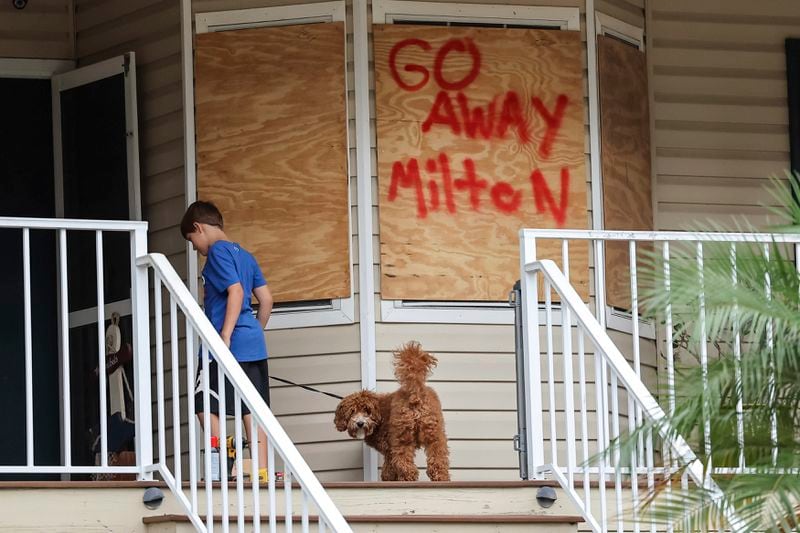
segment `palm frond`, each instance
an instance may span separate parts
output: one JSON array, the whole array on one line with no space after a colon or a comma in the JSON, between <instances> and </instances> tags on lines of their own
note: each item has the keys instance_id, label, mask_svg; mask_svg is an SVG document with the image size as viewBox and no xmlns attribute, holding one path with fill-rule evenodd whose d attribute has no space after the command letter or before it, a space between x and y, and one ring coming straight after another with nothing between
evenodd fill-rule
<instances>
[{"instance_id":1,"label":"palm frond","mask_svg":"<svg viewBox=\"0 0 800 533\"><path fill-rule=\"evenodd\" d=\"M641 518L692 530L719 529L724 526L723 507L734 509L748 531L787 531L798 528L800 508L800 408L800 275L791 250L775 241L765 246L752 242L734 246L726 242L703 243L701 264L697 244L671 247L668 265L659 249L644 255L642 299L643 313L663 325L668 312L674 324L671 341L676 353L674 390L660 390L661 399L673 393L677 409L663 420L649 422L613 442L605 454L622 459L622 466L631 466L639 440L649 434L661 435L664 443L683 437L706 467L738 467L743 456L749 473L713 477L722 492L722 500L712 504L711 494L704 488L692 483L683 491L679 470L647 496ZM800 232L800 175L787 174L787 180L772 178L772 196L780 206L771 210L782 222L775 232ZM704 368L698 365L702 346L712 344L716 352ZM704 451L706 441L710 441L710 453Z\"/></svg>"}]
</instances>

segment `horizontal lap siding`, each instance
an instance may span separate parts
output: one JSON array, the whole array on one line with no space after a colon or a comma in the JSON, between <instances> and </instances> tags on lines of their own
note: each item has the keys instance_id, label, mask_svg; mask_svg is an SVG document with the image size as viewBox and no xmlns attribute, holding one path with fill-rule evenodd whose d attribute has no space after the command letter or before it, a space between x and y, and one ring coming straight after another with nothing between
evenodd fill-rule
<instances>
[{"instance_id":1,"label":"horizontal lap siding","mask_svg":"<svg viewBox=\"0 0 800 533\"><path fill-rule=\"evenodd\" d=\"M37 0L31 2L22 10L15 9L10 1L0 2L0 58L61 59L74 60L74 36L72 0Z\"/></svg>"},{"instance_id":2,"label":"horizontal lap siding","mask_svg":"<svg viewBox=\"0 0 800 533\"><path fill-rule=\"evenodd\" d=\"M732 216L744 216L757 228L768 224L767 210L761 207L775 202L763 188L771 174L781 176L789 164L788 121L784 39L800 32L800 4L787 0L756 4L745 0L718 2L710 0L655 0L649 2L651 81L654 100L652 113L655 125L654 141L658 229L683 229L712 221L733 227Z\"/></svg>"}]
</instances>

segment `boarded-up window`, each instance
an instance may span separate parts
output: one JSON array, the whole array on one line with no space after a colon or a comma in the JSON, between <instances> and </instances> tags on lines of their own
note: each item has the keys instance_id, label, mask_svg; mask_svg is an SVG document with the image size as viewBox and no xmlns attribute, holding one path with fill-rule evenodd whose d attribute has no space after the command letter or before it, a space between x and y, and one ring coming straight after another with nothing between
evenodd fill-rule
<instances>
[{"instance_id":1,"label":"boarded-up window","mask_svg":"<svg viewBox=\"0 0 800 533\"><path fill-rule=\"evenodd\" d=\"M538 30L375 25L374 38L380 204L381 292L384 299L464 301L503 301L519 275L519 228L585 228L587 224L585 171L582 50L579 32ZM579 274L572 278L580 292L587 293L588 256L586 247L574 246L570 266ZM560 257L560 243L539 246L540 256Z\"/></svg>"},{"instance_id":2,"label":"boarded-up window","mask_svg":"<svg viewBox=\"0 0 800 533\"><path fill-rule=\"evenodd\" d=\"M299 301L350 297L349 224L345 90L344 25L339 22L218 32L197 35L195 54L198 180L198 198L215 202L224 213L226 234L252 252L264 271L276 301Z\"/></svg>"},{"instance_id":3,"label":"boarded-up window","mask_svg":"<svg viewBox=\"0 0 800 533\"><path fill-rule=\"evenodd\" d=\"M653 230L653 221L651 190L651 166L646 55L634 46L607 36L598 36L598 66L600 94L604 227L610 230ZM606 279L607 303L613 307L629 309L631 304L628 243L618 242L606 244Z\"/></svg>"}]
</instances>

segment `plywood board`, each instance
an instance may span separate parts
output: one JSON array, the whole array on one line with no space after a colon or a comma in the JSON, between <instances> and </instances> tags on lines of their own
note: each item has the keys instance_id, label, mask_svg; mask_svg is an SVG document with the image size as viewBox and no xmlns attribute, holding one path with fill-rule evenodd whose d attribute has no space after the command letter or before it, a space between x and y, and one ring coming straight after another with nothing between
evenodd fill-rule
<instances>
[{"instance_id":1,"label":"plywood board","mask_svg":"<svg viewBox=\"0 0 800 533\"><path fill-rule=\"evenodd\" d=\"M226 233L254 254L265 273L276 301L293 301L350 297L349 209L346 126L344 37L342 22L228 31L198 35L195 50L198 198L215 202L224 214Z\"/></svg>"},{"instance_id":2,"label":"plywood board","mask_svg":"<svg viewBox=\"0 0 800 533\"><path fill-rule=\"evenodd\" d=\"M519 228L587 228L583 109L582 50L579 32L538 30L375 25L374 38L380 206L381 293L384 299L471 301L505 300L514 281L519 278ZM574 283L585 298L588 293L588 248L575 246L570 260ZM541 243L539 257L560 257L560 242Z\"/></svg>"},{"instance_id":3,"label":"plywood board","mask_svg":"<svg viewBox=\"0 0 800 533\"><path fill-rule=\"evenodd\" d=\"M645 55L639 49L611 37L598 36L598 67L600 94L604 227L610 230L653 230L653 224L647 71ZM619 242L606 244L606 281L607 303L614 307L629 309L631 305L631 294L628 243Z\"/></svg>"}]
</instances>

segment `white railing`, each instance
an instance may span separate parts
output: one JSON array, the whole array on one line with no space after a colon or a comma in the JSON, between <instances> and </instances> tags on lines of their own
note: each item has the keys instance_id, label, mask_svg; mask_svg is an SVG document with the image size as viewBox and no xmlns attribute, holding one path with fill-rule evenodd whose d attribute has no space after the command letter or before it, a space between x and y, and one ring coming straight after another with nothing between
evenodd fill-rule
<instances>
[{"instance_id":1,"label":"white railing","mask_svg":"<svg viewBox=\"0 0 800 533\"><path fill-rule=\"evenodd\" d=\"M637 278L638 251L646 244L661 258L664 271L660 278L666 291L670 290L670 243L688 243L702 268L705 243L728 247L734 275L731 283L736 283L736 249L741 246L763 246L766 255L773 242L790 248L797 255L800 236L739 233L638 232L565 230L522 230L521 239L523 341L526 389L525 400L528 471L539 477L549 471L562 483L594 531L625 530L625 519L632 519L634 532L640 529L639 507L645 496L655 493L657 483L665 484L668 495L674 474L682 467L687 467L677 490L685 490L689 482L707 488L719 497L721 493L685 441L667 438L667 427L659 424L661 435L641 435L630 458L621 458L618 452L603 455L609 444L626 433L633 433L647 421L663 421L666 414L644 383L640 348L648 342L655 354L659 345L655 339L643 339L640 328L639 305L640 282ZM630 318L630 360L626 358L612 340L606 328L604 245L611 241L625 242L628 254ZM661 400L671 414L675 408L675 355L673 347L673 311L668 304L663 313L663 324L648 324L663 340L667 390ZM570 246L576 252L576 245L587 247L592 260L593 272L570 270ZM594 315L569 281L579 275L593 280ZM738 466L713 470L721 473L746 472L740 398L738 430L740 450ZM541 258L542 241L557 241L558 257ZM705 337L704 293L699 293L701 333ZM724 509L733 531L741 524L731 509ZM705 342L700 342L700 365L705 369L708 362ZM735 353L741 354L741 338L737 331L734 343ZM563 271L550 259L558 259Z\"/></svg>"},{"instance_id":2,"label":"white railing","mask_svg":"<svg viewBox=\"0 0 800 533\"><path fill-rule=\"evenodd\" d=\"M24 354L6 353L5 358L24 357L24 396L25 428L3 428L11 434L25 434L25 461L7 465L7 459L0 458L0 474L77 474L135 474L141 479L151 479L153 471L149 387L141 387L134 399L136 412L135 429L136 465L109 465L106 391L108 384L106 372L98 371L99 439L100 446L99 465L89 461L76 461L73 440L80 440L79 432L86 428L76 427L72 402L79 392L73 387L71 371L75 363L86 363L83 354L70 354L71 328L68 267L69 241L79 236L88 237L94 234L96 291L94 313L97 325L97 369L106 369L105 326L107 307L103 268L111 261L123 262L127 260L130 267L131 289L129 305L135 310L144 311L144 322L133 321L133 366L135 383L148 383L150 374L149 346L146 335L147 313L147 291L146 272L136 268L134 257L146 254L147 226L144 222L24 218L0 218L0 230L20 230L21 243L23 304L22 309L24 328L20 333L24 339ZM34 415L34 398L43 398L42 390L37 388L43 376L34 376L34 356L44 356L33 352L33 338L44 335L52 328L58 331L58 366L47 370L59 375L58 407L59 411L60 438L57 462L36 460L37 442ZM33 323L32 285L38 280L32 280L32 235L48 234L53 239L36 248L36 263L53 262L57 273L57 324ZM130 244L128 257L105 257L103 244L118 234L128 234ZM5 250L9 257L13 250Z\"/></svg>"},{"instance_id":3,"label":"white railing","mask_svg":"<svg viewBox=\"0 0 800 533\"><path fill-rule=\"evenodd\" d=\"M291 531L295 516L299 518L302 531L308 533L312 504L316 509L319 531L350 533L351 529L242 369L165 257L158 253L138 258L137 266L152 269L154 286L154 334L156 377L156 457L161 475L184 507L190 519L198 531L213 531L215 519L221 520L222 531L228 531L229 521L235 518L238 530L260 531L262 515L269 518L269 531L276 532L278 517L276 483L276 451L283 465L284 531ZM235 489L231 491L226 463L227 424L220 422L220 483L212 483L211 444L210 424L205 423L199 446L194 411L195 361L204 366L209 364L211 356L218 364L219 412L226 413L225 396L226 379L233 386L235 406L233 446L236 452L236 470ZM250 494L245 494L241 402L251 411L251 449ZM259 428L265 431L267 440L268 510L262 512L258 470L264 466L258 464ZM204 372L200 383L203 399L205 421L209 420L209 389L208 372ZM183 314L185 321L184 358L179 355L178 312ZM300 485L300 501L296 507L292 500L292 481ZM181 383L186 385L186 415L181 416ZM182 419L188 422L188 440L183 444L180 429ZM205 485L205 505L198 501L198 487ZM169 443L165 423L169 415L172 427L172 439ZM183 471L181 458L188 452L188 472ZM169 335L163 336L163 320L169 325ZM170 368L170 386L166 385L166 366ZM167 414L167 388L171 402L171 413ZM182 360L186 363L184 376L180 377ZM168 312L164 313L162 299L165 295ZM169 356L164 355L164 345L169 345ZM203 458L199 473L197 466L201 454ZM231 516L230 507L235 508L235 517ZM188 480L188 493L184 485Z\"/></svg>"},{"instance_id":4,"label":"white railing","mask_svg":"<svg viewBox=\"0 0 800 533\"><path fill-rule=\"evenodd\" d=\"M279 459L283 469L283 530L290 531L296 518L306 533L315 513L319 531L348 533L352 531L300 454L166 258L160 254L147 254L147 222L19 218L0 218L0 230L19 231L20 243L23 329L20 333L22 353L5 353L6 358L24 358L24 400L25 427L4 427L9 434L25 436L24 459L0 457L0 474L22 478L28 475L99 476L134 475L141 480L153 479L154 473L166 482L198 531L214 531L215 521L221 521L221 531L228 531L234 518L238 531L259 530L264 517L274 533L281 510L277 508L276 466ZM130 341L132 348L135 465L110 464L109 387L106 327L113 310L131 319ZM220 423L221 481L212 483L209 423L199 439L194 411L195 364L208 365L211 356L219 364L220 411L225 413L225 377L235 396L234 439L237 477L233 491L228 483L226 423ZM60 461L41 460L37 435L43 422L34 417L41 409L41 388L44 377L33 372L43 355L34 349L34 340L48 329L58 331L57 363L47 371L60 377L57 396ZM258 455L254 452L247 495L245 491L241 403L251 411L252 450L258 450L259 428L267 435L268 477L266 510L261 508ZM34 301L37 262L50 263L57 274L57 294L49 296L57 306L57 324L36 323L34 309L45 301ZM97 405L96 412L80 412L81 421L99 426L96 455L75 447L85 429L76 422L77 398L81 403ZM108 303L106 271L118 277L120 268L130 271L130 285L120 289L130 298ZM84 338L72 329L81 326L96 326L98 338L76 355L69 349ZM69 303L76 290L96 291L93 308L79 310ZM121 257L108 252L118 252L123 243L108 234L128 235L128 255ZM209 391L207 374L200 384L206 410L202 416L208 421ZM82 374L82 367L96 368L97 384ZM299 487L299 501L292 503L293 484ZM199 489L205 487L205 502L198 501ZM155 381L151 372L151 360L155 361ZM115 293L120 293L119 280L114 281ZM42 242L41 234L48 232L50 237ZM155 426L151 417L154 410L157 416ZM179 328L179 312L185 328ZM83 376L83 381L75 382L75 375ZM181 434L185 423L189 436ZM154 311L150 314L150 291ZM164 320L170 333L164 335Z\"/></svg>"}]
</instances>

